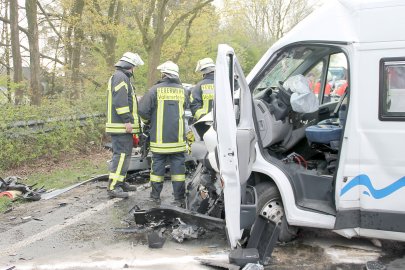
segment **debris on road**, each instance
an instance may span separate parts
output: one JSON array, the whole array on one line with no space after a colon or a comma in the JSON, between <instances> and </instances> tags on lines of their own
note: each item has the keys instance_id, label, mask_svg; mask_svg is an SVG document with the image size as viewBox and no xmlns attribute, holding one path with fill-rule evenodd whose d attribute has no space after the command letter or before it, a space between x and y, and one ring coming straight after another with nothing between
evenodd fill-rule
<instances>
[{"instance_id":1,"label":"debris on road","mask_svg":"<svg viewBox=\"0 0 405 270\"><path fill-rule=\"evenodd\" d=\"M147 234L148 244L149 248L162 248L164 244L166 239L163 236L163 231L161 230L158 232L154 231L152 232Z\"/></svg>"},{"instance_id":2,"label":"debris on road","mask_svg":"<svg viewBox=\"0 0 405 270\"><path fill-rule=\"evenodd\" d=\"M218 269L236 270L238 270L241 268L237 265L232 264L210 259L206 259L196 258L201 264L214 267Z\"/></svg>"},{"instance_id":3,"label":"debris on road","mask_svg":"<svg viewBox=\"0 0 405 270\"><path fill-rule=\"evenodd\" d=\"M193 238L191 239L196 239L203 235L206 231L204 229L195 225L189 225L183 222L182 222L180 218L175 219L178 221L178 225L173 225L174 229L172 231L172 236L177 242L181 243L185 240L183 239L188 239Z\"/></svg>"},{"instance_id":4,"label":"debris on road","mask_svg":"<svg viewBox=\"0 0 405 270\"><path fill-rule=\"evenodd\" d=\"M30 201L37 201L41 199L41 195L46 191L43 187L38 188L34 188L36 184L30 186L25 184L21 183L21 178L17 176L10 176L4 179L0 177L0 197L3 196L9 197L11 199L17 199L21 198Z\"/></svg>"},{"instance_id":5,"label":"debris on road","mask_svg":"<svg viewBox=\"0 0 405 270\"><path fill-rule=\"evenodd\" d=\"M54 190L51 192L46 193L42 195L42 199L47 200L48 200L66 192L72 189L87 183L95 181L104 181L108 180L108 174L104 174L86 180L81 182L62 189L58 189Z\"/></svg>"},{"instance_id":6,"label":"debris on road","mask_svg":"<svg viewBox=\"0 0 405 270\"><path fill-rule=\"evenodd\" d=\"M254 264L255 263L249 263L241 270L264 270L264 269L263 265L262 265L258 263Z\"/></svg>"}]
</instances>

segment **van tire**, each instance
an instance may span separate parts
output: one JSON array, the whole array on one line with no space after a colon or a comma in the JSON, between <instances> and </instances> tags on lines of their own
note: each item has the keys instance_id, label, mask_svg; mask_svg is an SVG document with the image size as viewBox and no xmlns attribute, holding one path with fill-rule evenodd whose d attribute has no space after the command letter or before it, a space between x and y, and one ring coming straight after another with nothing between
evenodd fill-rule
<instances>
[{"instance_id":1,"label":"van tire","mask_svg":"<svg viewBox=\"0 0 405 270\"><path fill-rule=\"evenodd\" d=\"M257 205L257 215L261 214L264 217L276 222L281 222L281 228L278 240L280 242L288 242L294 239L297 234L298 228L293 226L289 226L285 218L284 208L283 206L281 197L277 187L275 184L268 182L262 182L255 186L258 198ZM267 212L265 207L272 207L272 205L279 207L281 211L276 211L276 215L267 216Z\"/></svg>"}]
</instances>

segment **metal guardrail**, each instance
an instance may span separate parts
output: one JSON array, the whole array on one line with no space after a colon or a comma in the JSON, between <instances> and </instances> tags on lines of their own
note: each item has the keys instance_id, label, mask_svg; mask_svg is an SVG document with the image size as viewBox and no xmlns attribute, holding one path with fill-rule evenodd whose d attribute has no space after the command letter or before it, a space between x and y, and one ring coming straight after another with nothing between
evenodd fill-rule
<instances>
[{"instance_id":1,"label":"metal guardrail","mask_svg":"<svg viewBox=\"0 0 405 270\"><path fill-rule=\"evenodd\" d=\"M0 133L7 137L15 138L21 136L39 133L45 133L50 132L58 128L51 125L60 122L67 123L71 122L73 123L68 124L72 126L76 125L72 122L80 121L79 126L82 127L87 125L87 120L92 119L96 120L96 122L101 122L105 116L105 113L93 113L95 114L81 115L75 116L61 117L49 118L45 120L40 120L18 121L14 122L4 126L0 128Z\"/></svg>"}]
</instances>

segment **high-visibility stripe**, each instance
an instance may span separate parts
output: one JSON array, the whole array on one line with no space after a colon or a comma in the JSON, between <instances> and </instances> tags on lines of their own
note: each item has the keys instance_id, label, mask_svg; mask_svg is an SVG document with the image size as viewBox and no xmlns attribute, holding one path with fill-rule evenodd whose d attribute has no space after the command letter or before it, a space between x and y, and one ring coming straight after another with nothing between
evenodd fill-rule
<instances>
[{"instance_id":1,"label":"high-visibility stripe","mask_svg":"<svg viewBox=\"0 0 405 270\"><path fill-rule=\"evenodd\" d=\"M106 132L109 133L126 133L126 129L125 124L121 123L106 123ZM140 131L140 130L139 126L135 124L131 124L133 129L132 133L139 133Z\"/></svg>"},{"instance_id":2,"label":"high-visibility stripe","mask_svg":"<svg viewBox=\"0 0 405 270\"><path fill-rule=\"evenodd\" d=\"M152 172L150 175L150 181L153 182L163 182L164 180L164 176L162 176L154 175Z\"/></svg>"},{"instance_id":3,"label":"high-visibility stripe","mask_svg":"<svg viewBox=\"0 0 405 270\"><path fill-rule=\"evenodd\" d=\"M109 175L109 179L114 180L120 181L122 182L125 178L125 176L114 174L116 173L110 173Z\"/></svg>"},{"instance_id":4,"label":"high-visibility stripe","mask_svg":"<svg viewBox=\"0 0 405 270\"><path fill-rule=\"evenodd\" d=\"M112 97L111 84L112 76L111 76L108 83L107 96L107 108L108 112L107 119L107 123L111 123L112 113Z\"/></svg>"},{"instance_id":5,"label":"high-visibility stripe","mask_svg":"<svg viewBox=\"0 0 405 270\"><path fill-rule=\"evenodd\" d=\"M184 122L183 118L184 112L184 101L179 101L178 104L179 117L178 126L179 124L178 133L178 142L183 142L184 140Z\"/></svg>"},{"instance_id":6,"label":"high-visibility stripe","mask_svg":"<svg viewBox=\"0 0 405 270\"><path fill-rule=\"evenodd\" d=\"M106 128L105 131L107 133L117 133L122 134L127 133L125 128ZM140 133L140 129L138 128L133 128L131 134L135 134Z\"/></svg>"},{"instance_id":7,"label":"high-visibility stripe","mask_svg":"<svg viewBox=\"0 0 405 270\"><path fill-rule=\"evenodd\" d=\"M170 153L185 152L186 150L186 145L182 146L174 147L170 148L154 147L151 146L150 148L151 152L156 153Z\"/></svg>"},{"instance_id":8,"label":"high-visibility stripe","mask_svg":"<svg viewBox=\"0 0 405 270\"><path fill-rule=\"evenodd\" d=\"M209 111L209 104L211 100L213 100L214 95L210 93L206 94L204 93L202 96L203 101L203 105L201 108L196 111L194 118L198 120L203 114L207 114ZM203 92L212 92L208 90Z\"/></svg>"},{"instance_id":9,"label":"high-visibility stripe","mask_svg":"<svg viewBox=\"0 0 405 270\"><path fill-rule=\"evenodd\" d=\"M159 145L160 144L163 142L163 126L164 108L164 100L159 100L158 103L157 116L156 135L156 141Z\"/></svg>"},{"instance_id":10,"label":"high-visibility stripe","mask_svg":"<svg viewBox=\"0 0 405 270\"><path fill-rule=\"evenodd\" d=\"M123 81L120 83L116 86L115 85L114 91L119 91L122 87L126 87L125 88L128 93L128 86L126 82L124 81Z\"/></svg>"},{"instance_id":11,"label":"high-visibility stripe","mask_svg":"<svg viewBox=\"0 0 405 270\"><path fill-rule=\"evenodd\" d=\"M116 108L117 115L118 114L122 114L131 112L130 111L130 110L129 106L125 106L125 107Z\"/></svg>"},{"instance_id":12,"label":"high-visibility stripe","mask_svg":"<svg viewBox=\"0 0 405 270\"><path fill-rule=\"evenodd\" d=\"M133 109L132 113L134 120L134 124L140 127L139 117L137 111L138 113L137 105L138 107L137 100L134 90L131 83L131 85L133 92L132 98L133 104Z\"/></svg>"},{"instance_id":13,"label":"high-visibility stripe","mask_svg":"<svg viewBox=\"0 0 405 270\"><path fill-rule=\"evenodd\" d=\"M183 142L164 143L159 144L159 143L154 142L150 142L150 145L156 147L170 148L174 147L183 146L187 143L183 141Z\"/></svg>"},{"instance_id":14,"label":"high-visibility stripe","mask_svg":"<svg viewBox=\"0 0 405 270\"><path fill-rule=\"evenodd\" d=\"M124 180L125 176L123 176L122 177L121 172L125 158L125 153L121 153L119 161L115 175L111 175L114 177L109 179L113 180L112 181L109 187L110 190L113 190L118 181L121 182Z\"/></svg>"},{"instance_id":15,"label":"high-visibility stripe","mask_svg":"<svg viewBox=\"0 0 405 270\"><path fill-rule=\"evenodd\" d=\"M176 175L171 175L171 179L172 181L176 181L180 182L185 181L185 174L180 174Z\"/></svg>"}]
</instances>

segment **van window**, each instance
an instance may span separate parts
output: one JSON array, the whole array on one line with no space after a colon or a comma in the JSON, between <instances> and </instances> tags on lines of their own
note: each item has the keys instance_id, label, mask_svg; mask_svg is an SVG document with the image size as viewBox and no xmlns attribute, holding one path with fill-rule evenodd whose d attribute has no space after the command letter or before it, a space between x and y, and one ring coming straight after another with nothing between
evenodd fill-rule
<instances>
[{"instance_id":1,"label":"van window","mask_svg":"<svg viewBox=\"0 0 405 270\"><path fill-rule=\"evenodd\" d=\"M338 53L330 55L326 82L324 94L323 98L322 103L337 102L344 93L348 87L347 68L348 67L346 55L343 53Z\"/></svg>"},{"instance_id":2,"label":"van window","mask_svg":"<svg viewBox=\"0 0 405 270\"><path fill-rule=\"evenodd\" d=\"M397 58L393 59L390 59L382 59L380 63L380 97L379 116L380 120L387 121L405 121L405 58L401 59Z\"/></svg>"},{"instance_id":3,"label":"van window","mask_svg":"<svg viewBox=\"0 0 405 270\"><path fill-rule=\"evenodd\" d=\"M284 82L310 55L312 51L311 49L304 47L297 47L286 51L279 55L276 61L267 69L266 74L264 74L263 78L254 90L254 94L255 94L264 89L278 86L278 82Z\"/></svg>"}]
</instances>

